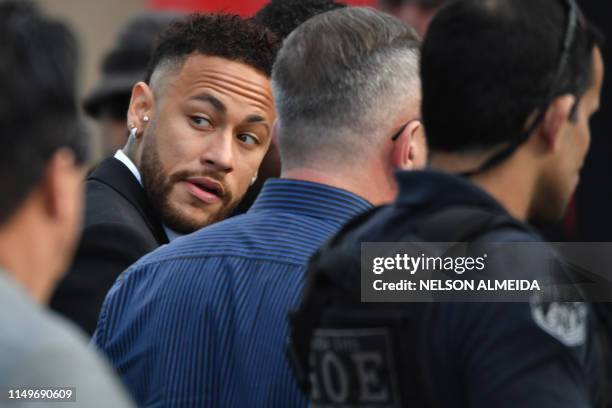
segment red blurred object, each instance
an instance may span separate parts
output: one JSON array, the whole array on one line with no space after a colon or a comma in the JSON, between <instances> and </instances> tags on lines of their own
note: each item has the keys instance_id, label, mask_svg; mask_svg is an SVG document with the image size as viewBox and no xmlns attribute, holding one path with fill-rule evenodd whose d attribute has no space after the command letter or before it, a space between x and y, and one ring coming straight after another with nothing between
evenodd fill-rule
<instances>
[{"instance_id":1,"label":"red blurred object","mask_svg":"<svg viewBox=\"0 0 612 408\"><path fill-rule=\"evenodd\" d=\"M576 198L577 197L573 196L569 204L563 223L563 229L565 236L568 240L574 240L577 235L577 219Z\"/></svg>"},{"instance_id":2,"label":"red blurred object","mask_svg":"<svg viewBox=\"0 0 612 408\"><path fill-rule=\"evenodd\" d=\"M224 12L238 14L244 17L248 17L254 14L270 0L245 0L241 1L235 0L148 0L148 4L149 8L159 10L194 11ZM376 0L346 0L341 3L359 6L372 6L376 4Z\"/></svg>"}]
</instances>

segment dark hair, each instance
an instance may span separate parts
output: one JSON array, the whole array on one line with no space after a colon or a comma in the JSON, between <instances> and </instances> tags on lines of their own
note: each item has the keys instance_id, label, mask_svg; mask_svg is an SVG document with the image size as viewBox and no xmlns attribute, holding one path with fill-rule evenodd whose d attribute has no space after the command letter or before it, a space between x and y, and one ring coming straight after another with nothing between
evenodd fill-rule
<instances>
[{"instance_id":1,"label":"dark hair","mask_svg":"<svg viewBox=\"0 0 612 408\"><path fill-rule=\"evenodd\" d=\"M596 34L583 18L576 28L567 63L559 78L555 79L562 52L569 12L566 0L463 0L450 3L440 11L431 24L423 46L421 64L423 95L422 111L429 146L432 150L451 151L468 151L495 147L520 137L530 116L546 108L551 98L568 93L580 98L591 84L593 72L593 48L596 43Z\"/></svg>"},{"instance_id":2,"label":"dark hair","mask_svg":"<svg viewBox=\"0 0 612 408\"><path fill-rule=\"evenodd\" d=\"M347 6L331 0L271 0L268 4L258 11L253 20L267 27L282 39L286 38L294 29L309 19L321 13L345 7Z\"/></svg>"},{"instance_id":3,"label":"dark hair","mask_svg":"<svg viewBox=\"0 0 612 408\"><path fill-rule=\"evenodd\" d=\"M265 27L249 20L245 20L236 15L218 14L192 14L185 19L174 23L162 34L150 60L146 80L148 84L154 71L161 63L170 62L181 64L193 53L219 57L243 63L250 66L264 74L270 76L274 57L280 45L278 38Z\"/></svg>"},{"instance_id":4,"label":"dark hair","mask_svg":"<svg viewBox=\"0 0 612 408\"><path fill-rule=\"evenodd\" d=\"M40 179L48 161L57 150L64 147L70 148L75 154L77 161L83 162L88 159L88 143L78 119L76 93L77 62L78 58L76 39L65 25L47 19L29 2L13 0L0 1L0 144L0 176L2 180L0 198L0 223L5 222L13 213Z\"/></svg>"}]
</instances>

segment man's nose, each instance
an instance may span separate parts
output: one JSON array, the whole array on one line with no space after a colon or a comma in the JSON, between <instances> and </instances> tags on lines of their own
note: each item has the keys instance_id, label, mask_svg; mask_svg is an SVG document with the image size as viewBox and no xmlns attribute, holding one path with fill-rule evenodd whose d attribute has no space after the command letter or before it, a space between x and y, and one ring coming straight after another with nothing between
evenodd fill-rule
<instances>
[{"instance_id":1,"label":"man's nose","mask_svg":"<svg viewBox=\"0 0 612 408\"><path fill-rule=\"evenodd\" d=\"M228 173L233 170L234 158L234 138L232 130L224 130L224 131L211 136L206 139L200 158L200 162L207 168L214 171Z\"/></svg>"}]
</instances>

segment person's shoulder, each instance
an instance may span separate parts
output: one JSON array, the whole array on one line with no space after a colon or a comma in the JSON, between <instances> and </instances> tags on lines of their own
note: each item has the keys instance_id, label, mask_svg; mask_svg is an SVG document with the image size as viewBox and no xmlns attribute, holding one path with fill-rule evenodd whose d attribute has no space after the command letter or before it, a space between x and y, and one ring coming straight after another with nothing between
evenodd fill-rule
<instances>
[{"instance_id":1,"label":"person's shoulder","mask_svg":"<svg viewBox=\"0 0 612 408\"><path fill-rule=\"evenodd\" d=\"M11 293L8 298L3 299L5 305L0 312L0 324L10 330L6 330L0 338L0 342L3 350L12 349L15 351L20 348L23 352L39 347L41 342L46 338L60 339L60 341L68 340L70 329L66 329L65 324L55 313L46 310L27 297L26 293ZM8 353L9 356L14 354Z\"/></svg>"},{"instance_id":2,"label":"person's shoulder","mask_svg":"<svg viewBox=\"0 0 612 408\"><path fill-rule=\"evenodd\" d=\"M85 210L84 225L89 225L102 222L132 223L138 225L145 224L137 204L144 200L142 189L138 182L123 163L113 157L109 157L92 170L85 183Z\"/></svg>"},{"instance_id":3,"label":"person's shoulder","mask_svg":"<svg viewBox=\"0 0 612 408\"><path fill-rule=\"evenodd\" d=\"M89 406L102 406L109 400L121 407L131 406L129 399L112 372L95 350L87 347L85 336L69 322L54 313L41 308L32 307L27 309L21 309L19 315L11 321L2 321L3 326L11 326L10 335L0 336L0 346L6 355L1 364L3 385L22 388L27 387L72 387L81 401Z\"/></svg>"},{"instance_id":4,"label":"person's shoulder","mask_svg":"<svg viewBox=\"0 0 612 408\"><path fill-rule=\"evenodd\" d=\"M89 179L86 184L85 212L80 243L80 247L93 247L104 246L117 247L120 252L122 247L133 253L132 248L139 254L136 259L158 246L157 240L151 231L140 211L125 197L112 187L97 179Z\"/></svg>"},{"instance_id":5,"label":"person's shoulder","mask_svg":"<svg viewBox=\"0 0 612 408\"><path fill-rule=\"evenodd\" d=\"M315 269L327 263L336 264L337 260L341 259L347 266L351 264L356 268L361 257L362 244L366 242L388 242L390 240L387 234L391 228L396 229L400 226L402 222L400 212L392 205L386 205L371 209L359 215L348 222L319 248L315 255L310 261L310 270Z\"/></svg>"},{"instance_id":6,"label":"person's shoulder","mask_svg":"<svg viewBox=\"0 0 612 408\"><path fill-rule=\"evenodd\" d=\"M433 326L440 325L453 332L467 343L471 343L475 347L503 347L503 342L516 342L519 338L529 342L535 354L540 346L558 349L577 350L587 344L589 340L590 318L591 311L588 304L583 302L540 302L534 299L530 302L460 303L439 303L434 306L438 318L431 320Z\"/></svg>"},{"instance_id":7,"label":"person's shoulder","mask_svg":"<svg viewBox=\"0 0 612 408\"><path fill-rule=\"evenodd\" d=\"M85 185L85 195L86 203L91 205L102 204L107 201L112 202L120 198L119 202L128 202L121 195L121 194L108 184L96 178L91 178L86 180Z\"/></svg>"},{"instance_id":8,"label":"person's shoulder","mask_svg":"<svg viewBox=\"0 0 612 408\"><path fill-rule=\"evenodd\" d=\"M225 254L211 254L203 251L198 240L199 232L187 236L181 237L143 256L121 273L115 281L106 296L99 317L94 341L101 349L105 349L109 336L113 336L113 329L109 329L109 322L124 318L129 319L140 312L125 306L133 302L142 302L142 295L146 295L146 303L150 306L170 302L176 307L183 304L190 309L208 301L212 292L223 289L231 274L224 274L235 259ZM197 296L186 296L187 293L197 293ZM211 292L210 287L216 288Z\"/></svg>"},{"instance_id":9,"label":"person's shoulder","mask_svg":"<svg viewBox=\"0 0 612 408\"><path fill-rule=\"evenodd\" d=\"M487 232L477 239L480 242L505 242L509 243L514 242L529 242L534 243L543 241L542 237L537 232L526 226L520 228L518 222L516 226L508 225L501 228L497 228Z\"/></svg>"},{"instance_id":10,"label":"person's shoulder","mask_svg":"<svg viewBox=\"0 0 612 408\"><path fill-rule=\"evenodd\" d=\"M100 220L86 225L82 230L76 257L77 258L84 256L96 258L100 256L107 256L110 254L122 254L129 255L133 262L145 254L153 250L159 246L155 238L146 225L134 225L134 223L120 222L114 221Z\"/></svg>"},{"instance_id":11,"label":"person's shoulder","mask_svg":"<svg viewBox=\"0 0 612 408\"><path fill-rule=\"evenodd\" d=\"M269 243L262 241L258 227L253 227L252 220L259 224L259 217L254 217L248 213L227 219L180 237L167 244L161 246L143 256L122 273L114 285L109 295L118 290L128 281L136 282L140 285L150 281L155 281L156 290L161 292L169 290L158 283L167 279L173 279L174 274L180 273L182 277L193 276L194 279L205 280L209 278L211 274L216 274L237 259L257 259L258 253L253 250ZM185 282L185 279L175 280L175 283Z\"/></svg>"},{"instance_id":12,"label":"person's shoulder","mask_svg":"<svg viewBox=\"0 0 612 408\"><path fill-rule=\"evenodd\" d=\"M86 198L113 198L117 196L121 196L116 185L126 177L133 177L127 168L117 159L110 157L98 164L88 175L85 183L86 189Z\"/></svg>"},{"instance_id":13,"label":"person's shoulder","mask_svg":"<svg viewBox=\"0 0 612 408\"><path fill-rule=\"evenodd\" d=\"M429 315L424 332L428 333L434 378L453 380L448 374L459 367L464 374L461 393L471 395L475 406L494 406L510 399L515 400L517 406L551 406L568 407L587 406L590 371L599 369L603 357L593 335L589 317L589 305L581 302L553 302L543 303L532 302L467 303L437 303L432 305L434 312ZM548 381L563 385L556 390L540 386Z\"/></svg>"},{"instance_id":14,"label":"person's shoulder","mask_svg":"<svg viewBox=\"0 0 612 408\"><path fill-rule=\"evenodd\" d=\"M191 233L180 237L148 254L137 263L142 266L154 263L158 263L181 258L196 260L222 256L252 256L251 250L270 243L266 238L266 232L262 231L268 224L265 217L260 214L247 213L240 215L234 216L207 226Z\"/></svg>"},{"instance_id":15,"label":"person's shoulder","mask_svg":"<svg viewBox=\"0 0 612 408\"><path fill-rule=\"evenodd\" d=\"M12 312L0 313L0 324L7 329L0 338L0 347L6 354L3 359L4 369L10 371L9 365L18 366L34 356L40 356L48 352L55 352L61 349L74 350L76 357L85 347L85 337L70 323L58 315L37 305L31 301L23 299L21 300L13 300L10 305L5 305L4 310L10 307Z\"/></svg>"},{"instance_id":16,"label":"person's shoulder","mask_svg":"<svg viewBox=\"0 0 612 408\"><path fill-rule=\"evenodd\" d=\"M85 185L85 216L84 220L85 226L99 222L118 222L122 223L129 222L139 221L142 217L132 203L115 189L109 185L102 182L96 179L89 179Z\"/></svg>"},{"instance_id":17,"label":"person's shoulder","mask_svg":"<svg viewBox=\"0 0 612 408\"><path fill-rule=\"evenodd\" d=\"M160 246L145 254L136 261L127 269L122 273L114 286L122 285L124 280L133 279L137 276L137 280L141 281L145 281L159 270L164 270L164 275L169 275L173 264L184 263L203 263L210 255L206 252L207 242L214 243L214 239L203 229L187 235L177 238L171 242ZM181 272L185 274L198 273L190 268L181 268Z\"/></svg>"}]
</instances>

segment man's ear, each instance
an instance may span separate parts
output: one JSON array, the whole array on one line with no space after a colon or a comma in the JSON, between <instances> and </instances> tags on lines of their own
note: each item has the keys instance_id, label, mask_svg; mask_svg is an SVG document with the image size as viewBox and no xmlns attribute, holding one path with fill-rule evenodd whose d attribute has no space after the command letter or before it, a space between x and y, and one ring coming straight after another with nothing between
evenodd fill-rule
<instances>
[{"instance_id":1,"label":"man's ear","mask_svg":"<svg viewBox=\"0 0 612 408\"><path fill-rule=\"evenodd\" d=\"M66 202L66 200L71 200L72 196L71 192L73 188L70 183L79 182L80 184L83 180L75 180L76 161L73 152L65 148L57 151L47 163L42 179L42 190L44 202L44 208L47 215L53 219L60 219L64 218L66 210L70 208L73 203Z\"/></svg>"},{"instance_id":2,"label":"man's ear","mask_svg":"<svg viewBox=\"0 0 612 408\"><path fill-rule=\"evenodd\" d=\"M547 150L556 150L559 146L562 133L564 127L571 118L572 111L576 102L576 98L572 95L567 95L556 97L548 107L540 127L540 134L543 138Z\"/></svg>"},{"instance_id":3,"label":"man's ear","mask_svg":"<svg viewBox=\"0 0 612 408\"><path fill-rule=\"evenodd\" d=\"M128 111L127 120L128 129L134 128L138 128L137 136L142 134L152 115L154 103L154 94L150 87L144 82L138 82L133 86L130 103Z\"/></svg>"},{"instance_id":4,"label":"man's ear","mask_svg":"<svg viewBox=\"0 0 612 408\"><path fill-rule=\"evenodd\" d=\"M394 143L392 154L392 163L394 167L400 170L409 170L422 168L426 160L426 148L423 143L424 139L424 131L422 123L418 119L408 123L402 132L393 143Z\"/></svg>"}]
</instances>

